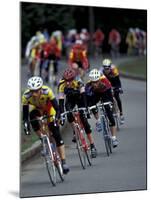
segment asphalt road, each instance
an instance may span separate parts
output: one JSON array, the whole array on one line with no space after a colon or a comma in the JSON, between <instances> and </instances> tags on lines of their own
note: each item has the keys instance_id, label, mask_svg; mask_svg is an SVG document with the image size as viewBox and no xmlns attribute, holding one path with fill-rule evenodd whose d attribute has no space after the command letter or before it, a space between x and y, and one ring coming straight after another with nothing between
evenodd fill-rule
<instances>
[{"instance_id":1,"label":"asphalt road","mask_svg":"<svg viewBox=\"0 0 151 200\"><path fill-rule=\"evenodd\" d=\"M109 157L106 156L104 145L101 135L95 133L94 119L89 120L93 129L93 133L98 153L97 158L93 159L93 166L88 166L85 171L81 168L77 152L73 143L71 142L72 136L70 127L67 125L62 134L66 145L66 155L68 164L70 167L70 172L67 176L66 174L64 183L58 182L56 187L51 186L47 173L43 159L38 155L21 167L21 176L20 193L21 197L25 197L55 195L81 194L86 193L96 193L116 191L145 190L147 186L146 183L147 179L146 158L147 160L146 149L147 140L146 131L146 83L141 81L122 79L122 83L124 92L122 96L125 119L125 123L117 134L119 142L119 146L113 150L113 154Z\"/></svg>"}]
</instances>

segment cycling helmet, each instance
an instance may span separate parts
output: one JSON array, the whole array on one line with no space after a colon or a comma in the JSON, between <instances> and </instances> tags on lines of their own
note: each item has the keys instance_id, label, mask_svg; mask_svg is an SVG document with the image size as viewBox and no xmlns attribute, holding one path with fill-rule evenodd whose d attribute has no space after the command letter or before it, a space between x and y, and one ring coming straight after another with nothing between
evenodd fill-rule
<instances>
[{"instance_id":1,"label":"cycling helmet","mask_svg":"<svg viewBox=\"0 0 151 200\"><path fill-rule=\"evenodd\" d=\"M82 40L78 39L75 41L75 44L81 44L79 45L83 44Z\"/></svg>"},{"instance_id":2,"label":"cycling helmet","mask_svg":"<svg viewBox=\"0 0 151 200\"><path fill-rule=\"evenodd\" d=\"M32 76L34 77L31 77L28 81L27 85L28 89L32 90L36 90L40 89L43 85L43 81L41 77L37 76Z\"/></svg>"},{"instance_id":3,"label":"cycling helmet","mask_svg":"<svg viewBox=\"0 0 151 200\"><path fill-rule=\"evenodd\" d=\"M76 75L76 74L75 70L71 68L67 68L64 72L63 74L63 78L67 81L71 81L74 80L74 79Z\"/></svg>"},{"instance_id":4,"label":"cycling helmet","mask_svg":"<svg viewBox=\"0 0 151 200\"><path fill-rule=\"evenodd\" d=\"M98 69L94 69L90 71L89 75L90 81L98 81L100 79L101 73Z\"/></svg>"},{"instance_id":5,"label":"cycling helmet","mask_svg":"<svg viewBox=\"0 0 151 200\"><path fill-rule=\"evenodd\" d=\"M111 60L109 59L104 59L102 63L104 68L110 68L111 66Z\"/></svg>"}]
</instances>

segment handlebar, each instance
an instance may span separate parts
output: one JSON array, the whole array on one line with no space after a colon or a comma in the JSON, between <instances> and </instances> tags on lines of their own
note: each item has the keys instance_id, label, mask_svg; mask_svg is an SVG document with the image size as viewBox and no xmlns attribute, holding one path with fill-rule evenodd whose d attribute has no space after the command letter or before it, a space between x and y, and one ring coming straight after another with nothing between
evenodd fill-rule
<instances>
[{"instance_id":1,"label":"handlebar","mask_svg":"<svg viewBox=\"0 0 151 200\"><path fill-rule=\"evenodd\" d=\"M64 119L65 116L70 113L74 113L80 111L87 111L87 108L83 107L79 108L73 108L75 109L68 111L63 112L65 113L61 113L61 119Z\"/></svg>"},{"instance_id":2,"label":"handlebar","mask_svg":"<svg viewBox=\"0 0 151 200\"><path fill-rule=\"evenodd\" d=\"M97 108L101 108L106 105L112 106L113 103L111 102L103 102L105 103L100 103L96 105L94 105L88 108L90 111Z\"/></svg>"},{"instance_id":3,"label":"handlebar","mask_svg":"<svg viewBox=\"0 0 151 200\"><path fill-rule=\"evenodd\" d=\"M57 125L56 119L54 115L42 115L44 116L36 117L36 119L30 120L30 122L39 121L44 122L45 119L52 118L54 122L54 126L58 126Z\"/></svg>"}]
</instances>

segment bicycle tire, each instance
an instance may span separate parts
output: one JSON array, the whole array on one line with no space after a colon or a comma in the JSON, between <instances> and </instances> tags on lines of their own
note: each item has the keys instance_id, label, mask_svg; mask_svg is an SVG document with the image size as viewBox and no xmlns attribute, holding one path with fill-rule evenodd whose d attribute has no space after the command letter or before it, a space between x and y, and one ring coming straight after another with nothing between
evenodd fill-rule
<instances>
[{"instance_id":1,"label":"bicycle tire","mask_svg":"<svg viewBox=\"0 0 151 200\"><path fill-rule=\"evenodd\" d=\"M101 117L102 125L103 131L102 129L103 134L104 142L106 150L107 156L109 156L111 151L111 145L109 141L109 138L107 129L105 121L105 117Z\"/></svg>"},{"instance_id":2,"label":"bicycle tire","mask_svg":"<svg viewBox=\"0 0 151 200\"><path fill-rule=\"evenodd\" d=\"M85 151L86 156L89 166L92 166L91 157L89 153L87 152L90 150L86 150L88 151Z\"/></svg>"},{"instance_id":3,"label":"bicycle tire","mask_svg":"<svg viewBox=\"0 0 151 200\"><path fill-rule=\"evenodd\" d=\"M46 167L49 177L50 180L53 186L56 186L57 179L56 178L56 167L54 161L52 159L53 156L50 150L49 151L49 147L47 139L46 138L43 148L45 148L45 152L49 152L47 153L49 154L45 155L45 159Z\"/></svg>"},{"instance_id":4,"label":"bicycle tire","mask_svg":"<svg viewBox=\"0 0 151 200\"><path fill-rule=\"evenodd\" d=\"M57 152L56 163L56 165L57 171L61 181L63 182L64 180L63 170L60 158Z\"/></svg>"},{"instance_id":5,"label":"bicycle tire","mask_svg":"<svg viewBox=\"0 0 151 200\"><path fill-rule=\"evenodd\" d=\"M56 186L56 168L53 162L50 158L45 158L46 167L49 177L50 180L53 186Z\"/></svg>"},{"instance_id":6,"label":"bicycle tire","mask_svg":"<svg viewBox=\"0 0 151 200\"><path fill-rule=\"evenodd\" d=\"M79 137L79 135L78 131L81 131L76 128L75 130L76 144L77 149L80 161L81 165L83 169L86 169L86 153L82 145L82 143Z\"/></svg>"}]
</instances>

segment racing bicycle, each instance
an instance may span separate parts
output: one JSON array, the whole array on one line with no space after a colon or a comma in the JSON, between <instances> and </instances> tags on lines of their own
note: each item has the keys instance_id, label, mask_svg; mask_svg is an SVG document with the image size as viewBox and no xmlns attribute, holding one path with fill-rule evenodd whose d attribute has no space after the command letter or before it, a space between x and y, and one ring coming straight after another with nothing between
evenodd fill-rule
<instances>
[{"instance_id":1,"label":"racing bicycle","mask_svg":"<svg viewBox=\"0 0 151 200\"><path fill-rule=\"evenodd\" d=\"M61 120L64 120L66 116L68 113L72 113L74 116L73 128L74 130L76 142L76 146L78 153L81 165L83 169L86 169L87 163L87 161L90 167L92 165L90 153L90 146L88 145L86 136L84 128L80 118L80 111L83 111L86 116L86 108L82 107L80 108L76 108L71 111L67 111L61 114Z\"/></svg>"},{"instance_id":2,"label":"racing bicycle","mask_svg":"<svg viewBox=\"0 0 151 200\"><path fill-rule=\"evenodd\" d=\"M90 113L92 109L96 109L99 110L100 119L102 127L102 130L104 142L106 150L107 156L109 156L112 152L112 142L111 133L109 125L109 121L106 113L105 106L112 106L112 103L110 102L100 102L99 104L89 107Z\"/></svg>"},{"instance_id":3,"label":"racing bicycle","mask_svg":"<svg viewBox=\"0 0 151 200\"><path fill-rule=\"evenodd\" d=\"M64 179L63 170L60 156L59 155L57 149L56 144L51 132L48 129L48 119L53 118L55 117L52 115L46 116L48 115L45 115L40 117L35 117L37 118L30 121L37 121L40 123L42 132L41 131L41 136L40 136L42 144L42 154L44 158L46 166L47 171L51 182L53 186L56 186L56 184L59 177L62 182L64 181ZM54 119L54 124L56 127L56 123Z\"/></svg>"}]
</instances>

